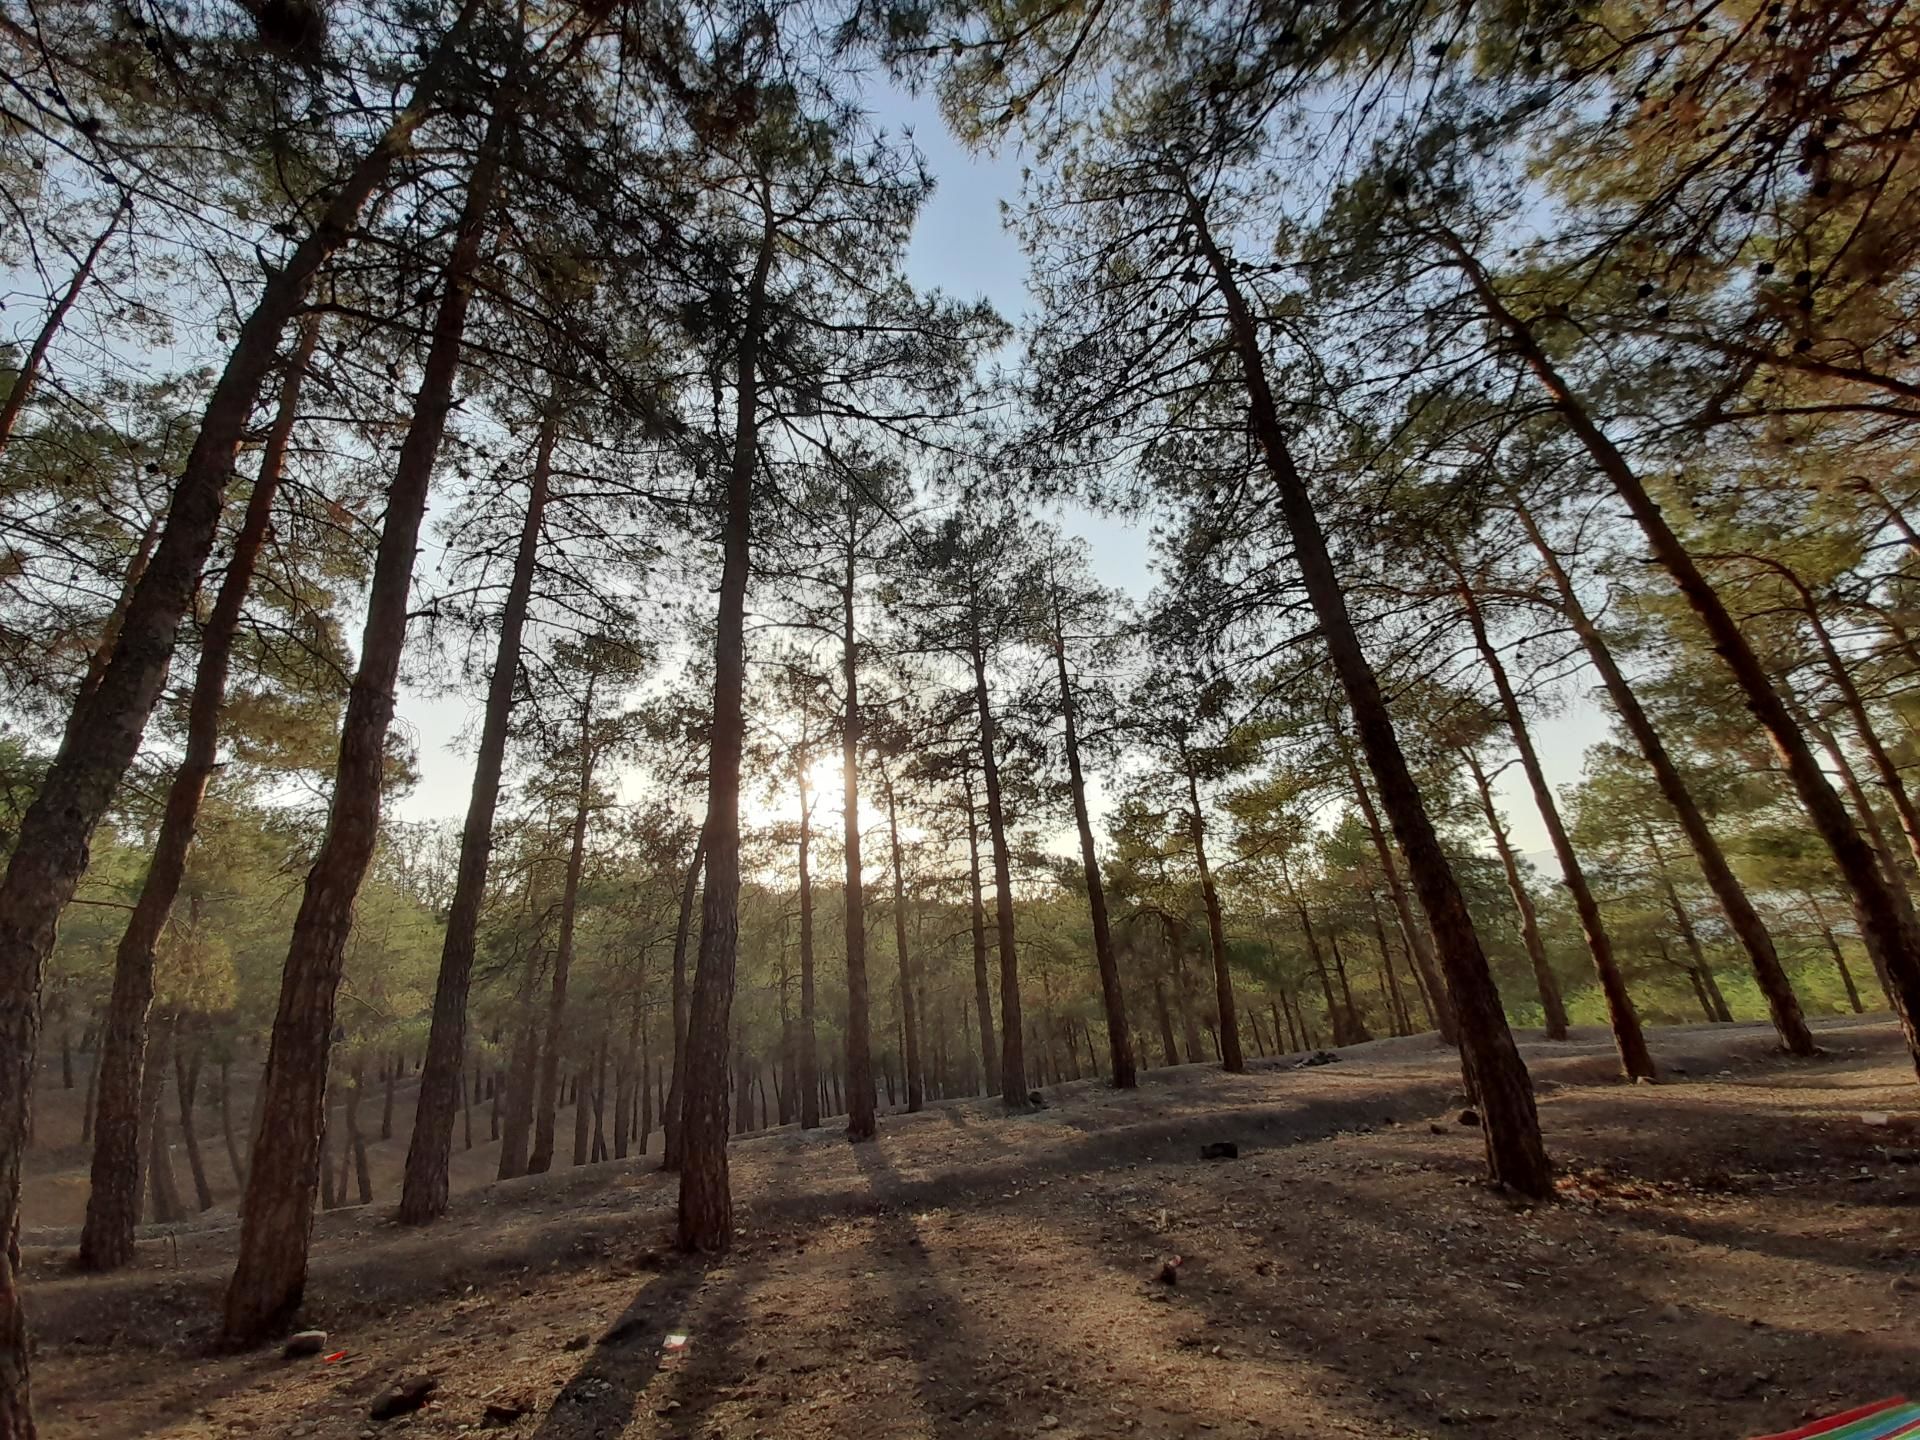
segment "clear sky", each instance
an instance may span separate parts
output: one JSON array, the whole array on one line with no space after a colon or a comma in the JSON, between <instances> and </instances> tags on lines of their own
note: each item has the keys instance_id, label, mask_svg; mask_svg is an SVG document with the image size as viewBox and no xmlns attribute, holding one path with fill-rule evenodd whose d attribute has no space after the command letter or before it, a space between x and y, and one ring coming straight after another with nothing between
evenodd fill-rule
<instances>
[{"instance_id":1,"label":"clear sky","mask_svg":"<svg viewBox=\"0 0 1920 1440\"><path fill-rule=\"evenodd\" d=\"M919 221L908 254L909 276L923 288L937 287L963 299L984 295L1007 317L1018 322L1028 308L1025 258L1003 224L1002 205L1017 198L1023 160L1016 154L985 156L966 151L948 132L932 99L879 85L872 106L877 122L894 132L910 128L938 185ZM479 696L435 699L403 692L399 720L418 748L421 782L397 807L407 819L457 819L464 812L470 775L470 751L456 742L477 712ZM1143 598L1152 585L1146 524L1075 509L1061 515L1063 526L1089 540L1094 568L1103 582ZM1551 782L1561 790L1578 780L1585 749L1605 732L1605 718L1596 704L1582 693L1556 717L1539 723L1535 737ZM1546 835L1516 767L1509 767L1499 782L1515 845L1551 871Z\"/></svg>"}]
</instances>

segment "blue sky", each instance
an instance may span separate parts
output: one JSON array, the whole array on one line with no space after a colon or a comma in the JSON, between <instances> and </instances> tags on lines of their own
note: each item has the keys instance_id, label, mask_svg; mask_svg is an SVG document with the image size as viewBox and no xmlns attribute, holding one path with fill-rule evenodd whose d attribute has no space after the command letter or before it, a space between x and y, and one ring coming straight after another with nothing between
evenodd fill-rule
<instances>
[{"instance_id":1,"label":"blue sky","mask_svg":"<svg viewBox=\"0 0 1920 1440\"><path fill-rule=\"evenodd\" d=\"M910 129L938 185L916 228L907 257L910 277L922 288L937 287L960 298L987 297L1008 319L1018 322L1028 308L1025 257L1003 223L1002 204L1017 199L1023 161L1019 154L983 155L967 150L948 132L931 97L880 85L874 92L873 118L892 133ZM409 697L402 698L402 723L419 749L421 783L397 808L410 819L457 819L463 811L470 779L468 751L456 743L479 699ZM1103 582L1143 599L1153 583L1147 522L1070 507L1058 516L1064 527L1088 540L1094 569ZM1605 716L1584 692L1559 715L1539 723L1535 736L1551 781L1562 790L1578 780L1585 748L1605 732ZM1516 766L1507 769L1498 782L1516 846L1549 867L1545 833Z\"/></svg>"}]
</instances>

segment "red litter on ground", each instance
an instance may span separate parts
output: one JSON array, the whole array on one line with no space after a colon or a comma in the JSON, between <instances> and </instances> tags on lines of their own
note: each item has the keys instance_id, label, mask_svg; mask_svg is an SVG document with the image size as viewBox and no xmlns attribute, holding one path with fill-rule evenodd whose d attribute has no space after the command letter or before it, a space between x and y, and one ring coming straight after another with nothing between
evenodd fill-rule
<instances>
[{"instance_id":1,"label":"red litter on ground","mask_svg":"<svg viewBox=\"0 0 1920 1440\"><path fill-rule=\"evenodd\" d=\"M345 1349L333 1352L322 1357L322 1363L327 1364L333 1364L342 1360L349 1354Z\"/></svg>"}]
</instances>

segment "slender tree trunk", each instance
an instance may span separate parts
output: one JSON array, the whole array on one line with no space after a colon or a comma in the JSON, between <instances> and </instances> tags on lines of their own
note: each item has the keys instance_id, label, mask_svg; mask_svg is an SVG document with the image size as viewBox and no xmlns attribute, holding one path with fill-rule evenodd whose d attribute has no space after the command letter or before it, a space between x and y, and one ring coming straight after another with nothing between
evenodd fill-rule
<instances>
[{"instance_id":1,"label":"slender tree trunk","mask_svg":"<svg viewBox=\"0 0 1920 1440\"><path fill-rule=\"evenodd\" d=\"M1059 686L1069 784L1088 895L1088 905L1108 1036L1113 1086L1124 1090L1136 1087L1137 1078L1123 991L1110 928L1106 896L1090 820L1081 761L1074 695L1067 666L1064 619L1057 588L1053 593L1053 647Z\"/></svg>"},{"instance_id":2,"label":"slender tree trunk","mask_svg":"<svg viewBox=\"0 0 1920 1440\"><path fill-rule=\"evenodd\" d=\"M758 463L758 366L768 278L774 256L776 238L771 204L762 188L763 231L745 302L744 320L736 363L736 431L727 491L721 587L716 624L714 686L708 788L708 843L700 945L688 1019L677 1240L683 1250L706 1253L725 1252L732 1239L732 1207L726 1150L728 1131L726 1052L735 975L740 877L739 792L744 735L745 603L750 565L752 490Z\"/></svg>"},{"instance_id":3,"label":"slender tree trunk","mask_svg":"<svg viewBox=\"0 0 1920 1440\"><path fill-rule=\"evenodd\" d=\"M1834 932L1819 909L1817 902L1811 902L1818 927L1841 980L1851 1009L1856 1014L1863 1013L1865 1008L1859 992L1845 959L1843 951Z\"/></svg>"},{"instance_id":4,"label":"slender tree trunk","mask_svg":"<svg viewBox=\"0 0 1920 1440\"><path fill-rule=\"evenodd\" d=\"M1558 983L1549 965L1534 906L1495 803L1488 776L1471 746L1461 751L1474 780L1483 813L1500 859L1542 1005L1546 1037L1550 1040L1565 1040L1568 1033L1568 1018Z\"/></svg>"},{"instance_id":5,"label":"slender tree trunk","mask_svg":"<svg viewBox=\"0 0 1920 1440\"><path fill-rule=\"evenodd\" d=\"M882 774L887 801L894 897L894 926L899 965L899 998L902 1033L903 1077L907 1112L914 1113L923 1108L924 1086L907 927L907 905L894 791L891 779Z\"/></svg>"},{"instance_id":6,"label":"slender tree trunk","mask_svg":"<svg viewBox=\"0 0 1920 1440\"><path fill-rule=\"evenodd\" d=\"M1162 976L1155 972L1152 981L1156 1012L1163 1051L1163 1064L1169 1067L1178 1066L1180 1058Z\"/></svg>"},{"instance_id":7,"label":"slender tree trunk","mask_svg":"<svg viewBox=\"0 0 1920 1440\"><path fill-rule=\"evenodd\" d=\"M175 1046L174 1064L180 1128L195 1191L196 1207L201 1213L212 1208L214 1200L198 1141L195 1113L202 1060L200 1047Z\"/></svg>"},{"instance_id":8,"label":"slender tree trunk","mask_svg":"<svg viewBox=\"0 0 1920 1440\"><path fill-rule=\"evenodd\" d=\"M469 183L411 424L396 463L370 589L360 662L348 700L326 834L311 870L289 948L265 1075L265 1103L241 1216L239 1256L225 1306L224 1336L232 1343L257 1342L295 1313L304 1291L319 1128L336 997L354 901L377 842L389 725L408 618L410 582L428 491L452 403L470 297L493 207L500 153L512 106L498 95Z\"/></svg>"},{"instance_id":9,"label":"slender tree trunk","mask_svg":"<svg viewBox=\"0 0 1920 1440\"><path fill-rule=\"evenodd\" d=\"M380 1073L383 1089L383 1097L380 1136L381 1141L391 1141L393 1133L394 1095L398 1077L404 1068L405 1061L404 1056L396 1055L381 1061Z\"/></svg>"},{"instance_id":10,"label":"slender tree trunk","mask_svg":"<svg viewBox=\"0 0 1920 1440\"><path fill-rule=\"evenodd\" d=\"M223 1058L219 1065L218 1107L223 1141L236 1191L244 1191L246 1180L246 1169L236 1137L231 1110L231 1062Z\"/></svg>"},{"instance_id":11,"label":"slender tree trunk","mask_svg":"<svg viewBox=\"0 0 1920 1440\"><path fill-rule=\"evenodd\" d=\"M847 1136L856 1143L874 1138L877 1102L873 1073L869 984L866 960L866 930L859 816L859 748L863 731L859 694L859 651L855 620L856 565L858 550L858 512L850 496L844 574L842 578L842 665L846 707L842 729L843 788L844 922L848 1000L848 1017L845 1038Z\"/></svg>"},{"instance_id":12,"label":"slender tree trunk","mask_svg":"<svg viewBox=\"0 0 1920 1440\"><path fill-rule=\"evenodd\" d=\"M464 1065L460 1071L459 1096L463 1133L463 1149L469 1151L473 1148L472 1100L479 1083L479 1072L477 1066L469 1078Z\"/></svg>"},{"instance_id":13,"label":"slender tree trunk","mask_svg":"<svg viewBox=\"0 0 1920 1440\"><path fill-rule=\"evenodd\" d=\"M1228 309L1231 339L1239 355L1248 392L1252 428L1262 448L1315 617L1352 712L1354 726L1433 931L1445 970L1468 1077L1480 1101L1490 1178L1524 1195L1541 1198L1552 1189L1551 1167L1541 1138L1531 1082L1508 1028L1495 985L1468 910L1404 756L1378 680L1361 648L1309 489L1295 467L1268 384L1259 329L1191 191L1188 205L1198 246Z\"/></svg>"},{"instance_id":14,"label":"slender tree trunk","mask_svg":"<svg viewBox=\"0 0 1920 1440\"><path fill-rule=\"evenodd\" d=\"M1245 1065L1241 1049L1234 996L1225 940L1222 910L1206 852L1204 819L1193 762L1182 745L1182 757L1190 804L1188 822L1206 915L1218 1019L1222 1069L1230 1073L1243 1073Z\"/></svg>"},{"instance_id":15,"label":"slender tree trunk","mask_svg":"<svg viewBox=\"0 0 1920 1440\"><path fill-rule=\"evenodd\" d=\"M344 1110L346 1132L342 1168L341 1192L344 1203L346 1165L351 1161L356 1183L357 1205L366 1206L372 1204L372 1190L366 1138L359 1122L360 1105L364 1097L364 1060L357 1057L350 1071Z\"/></svg>"},{"instance_id":16,"label":"slender tree trunk","mask_svg":"<svg viewBox=\"0 0 1920 1440\"><path fill-rule=\"evenodd\" d=\"M1795 1055L1810 1056L1818 1051L1769 931L1733 871L1658 732L1619 667L1598 628L1586 610L1562 563L1525 505L1513 506L1560 598L1560 608L1581 641L1623 723L1648 764L1657 785L1678 820L1704 876L1730 926L1746 950L1784 1048Z\"/></svg>"},{"instance_id":17,"label":"slender tree trunk","mask_svg":"<svg viewBox=\"0 0 1920 1440\"><path fill-rule=\"evenodd\" d=\"M1802 714L1798 717L1804 730L1815 738L1829 757L1841 779L1849 801L1898 905L1911 917L1911 900L1893 852L1877 814L1846 754L1831 731ZM1898 1010L1891 974L1885 969L1883 955L1868 946L1867 953L1890 1006ZM1855 906L1856 924L1859 920L1859 910Z\"/></svg>"},{"instance_id":18,"label":"slender tree trunk","mask_svg":"<svg viewBox=\"0 0 1920 1440\"><path fill-rule=\"evenodd\" d=\"M102 230L96 237L56 302L51 308L14 377L4 402L0 402L0 456L4 455L26 404L37 384L49 349L84 287L90 280L100 255L128 209L128 201L123 198Z\"/></svg>"},{"instance_id":19,"label":"slender tree trunk","mask_svg":"<svg viewBox=\"0 0 1920 1440\"><path fill-rule=\"evenodd\" d=\"M185 1214L171 1162L171 1147L167 1139L163 1103L177 1027L177 1019L170 1015L161 1018L154 1026L144 1068L142 1091L143 1133L147 1141L149 1156L147 1170L151 1202L149 1218L155 1224L173 1224L183 1219Z\"/></svg>"},{"instance_id":20,"label":"slender tree trunk","mask_svg":"<svg viewBox=\"0 0 1920 1440\"><path fill-rule=\"evenodd\" d=\"M304 379L317 343L318 321L311 316L303 325L286 374L259 471L213 607L201 636L183 757L172 778L146 875L117 950L100 1060L101 1084L87 1213L80 1240L79 1263L83 1269L101 1271L124 1265L133 1255L132 1217L137 1206L138 1129L134 1101L145 1041L146 1017L153 993L154 953L183 879L203 797L218 760L219 733L233 646L260 552L268 534Z\"/></svg>"},{"instance_id":21,"label":"slender tree trunk","mask_svg":"<svg viewBox=\"0 0 1920 1440\"><path fill-rule=\"evenodd\" d=\"M0 1237L17 1230L19 1155L25 1141L37 1038L41 972L59 917L87 863L89 841L139 743L169 666L177 631L216 535L222 504L257 396L270 370L284 327L302 305L315 272L356 233L361 211L425 118L463 45L477 3L469 0L416 79L410 102L323 205L314 227L267 281L207 402L200 429L171 496L165 530L129 606L109 664L71 713L59 752L20 827L0 890ZM0 1261L0 1436L16 1440L33 1435L25 1321L20 1307L16 1269L10 1257Z\"/></svg>"},{"instance_id":22,"label":"slender tree trunk","mask_svg":"<svg viewBox=\"0 0 1920 1440\"><path fill-rule=\"evenodd\" d=\"M1001 989L1001 1095L1006 1109L1019 1111L1029 1106L1019 981L1018 958L1011 884L1011 859L1006 834L993 718L986 675L985 658L977 626L979 601L976 594L971 649L975 701L996 897L996 925L999 949Z\"/></svg>"},{"instance_id":23,"label":"slender tree trunk","mask_svg":"<svg viewBox=\"0 0 1920 1440\"><path fill-rule=\"evenodd\" d=\"M687 1045L687 960L697 889L704 869L707 840L707 822L703 821L682 887L671 976L671 997L673 1036L673 1055L670 1085L663 1099L663 1170L676 1171L680 1164L680 1120Z\"/></svg>"},{"instance_id":24,"label":"slender tree trunk","mask_svg":"<svg viewBox=\"0 0 1920 1440\"><path fill-rule=\"evenodd\" d=\"M804 1130L818 1128L821 1121L818 1076L818 1049L815 982L814 901L810 860L811 836L811 801L808 772L811 757L804 745L795 759L800 803L798 854L800 977L800 1011L796 1061L799 1126ZM809 718L803 715L803 727Z\"/></svg>"},{"instance_id":25,"label":"slender tree trunk","mask_svg":"<svg viewBox=\"0 0 1920 1440\"><path fill-rule=\"evenodd\" d=\"M1564 826L1506 669L1489 637L1475 592L1461 573L1457 593L1476 645L1492 678L1507 725L1581 923L1607 1005L1611 1028L1624 1072L1627 1078L1652 1080L1658 1076L1641 1024L1618 964L1597 902Z\"/></svg>"},{"instance_id":26,"label":"slender tree trunk","mask_svg":"<svg viewBox=\"0 0 1920 1440\"><path fill-rule=\"evenodd\" d=\"M1485 270L1453 235L1439 237L1452 252L1494 324L1506 333L1523 363L1533 371L1571 431L1629 509L1647 541L1654 561L1666 570L1733 674L1749 708L1765 729L1815 829L1830 850L1854 903L1866 947L1889 977L1908 1047L1920 1071L1920 927L1895 895L1891 878L1882 874L1872 850L1859 833L1741 627L1671 527L1634 470L1562 378L1529 329L1503 302Z\"/></svg>"},{"instance_id":27,"label":"slender tree trunk","mask_svg":"<svg viewBox=\"0 0 1920 1440\"><path fill-rule=\"evenodd\" d=\"M1423 1003L1444 1044L1459 1044L1457 1025L1425 931L1414 913L1388 836L1383 828L1372 795L1344 738L1339 749L1379 863L1421 991Z\"/></svg>"},{"instance_id":28,"label":"slender tree trunk","mask_svg":"<svg viewBox=\"0 0 1920 1440\"><path fill-rule=\"evenodd\" d=\"M636 1073L636 1058L644 1001L643 994L635 999L626 1040L616 1066L614 1133L614 1158L621 1161L627 1159L631 1140L637 1086L644 1084L645 1056L638 1056ZM641 988L644 993L644 971Z\"/></svg>"},{"instance_id":29,"label":"slender tree trunk","mask_svg":"<svg viewBox=\"0 0 1920 1440\"><path fill-rule=\"evenodd\" d=\"M540 970L540 952L537 942L531 943L517 992L514 1012L517 1017L507 1074L496 1087L495 1110L501 1141L497 1172L498 1179L510 1179L524 1175L531 1141L534 1090L537 1083L537 1027L534 1004Z\"/></svg>"},{"instance_id":30,"label":"slender tree trunk","mask_svg":"<svg viewBox=\"0 0 1920 1440\"><path fill-rule=\"evenodd\" d=\"M594 1111L597 1105L597 1092L594 1088L590 1071L583 1065L575 1074L574 1090L573 1163L575 1167L588 1163L593 1130Z\"/></svg>"},{"instance_id":31,"label":"slender tree trunk","mask_svg":"<svg viewBox=\"0 0 1920 1440\"><path fill-rule=\"evenodd\" d=\"M1396 1035L1408 1036L1415 1032L1394 968L1385 927L1380 914L1378 899L1370 887L1368 893L1369 912L1381 957L1382 967L1388 1004Z\"/></svg>"},{"instance_id":32,"label":"slender tree trunk","mask_svg":"<svg viewBox=\"0 0 1920 1440\"><path fill-rule=\"evenodd\" d=\"M559 930L546 1023L539 1091L536 1103L536 1133L528 1164L529 1173L544 1173L551 1167L555 1149L560 1061L580 890L591 805L595 761L592 730L597 673L589 673L578 717L579 765L569 851L559 918Z\"/></svg>"},{"instance_id":33,"label":"slender tree trunk","mask_svg":"<svg viewBox=\"0 0 1920 1440\"><path fill-rule=\"evenodd\" d=\"M989 976L978 818L969 773L966 798L969 852L969 901L975 999L977 1009L980 1051L982 1061L983 1093L990 1096L999 1093L1001 1075L997 1049Z\"/></svg>"},{"instance_id":34,"label":"slender tree trunk","mask_svg":"<svg viewBox=\"0 0 1920 1440\"><path fill-rule=\"evenodd\" d=\"M407 1144L407 1167L399 1195L399 1218L404 1225L423 1225L447 1211L447 1159L453 1147L453 1076L467 1057L467 997L493 845L493 813L497 808L522 642L553 471L553 448L558 441L562 407L554 396L542 418L513 567L501 613L474 771L447 915L447 932L440 946L440 975L434 984L434 1019L426 1037L426 1064L420 1065L420 1091L413 1112L413 1135Z\"/></svg>"}]
</instances>

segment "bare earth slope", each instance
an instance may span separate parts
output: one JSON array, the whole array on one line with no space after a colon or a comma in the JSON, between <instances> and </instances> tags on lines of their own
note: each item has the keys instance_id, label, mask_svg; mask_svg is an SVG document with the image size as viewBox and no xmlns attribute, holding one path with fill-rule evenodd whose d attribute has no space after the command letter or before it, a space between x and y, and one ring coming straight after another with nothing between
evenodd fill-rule
<instances>
[{"instance_id":1,"label":"bare earth slope","mask_svg":"<svg viewBox=\"0 0 1920 1440\"><path fill-rule=\"evenodd\" d=\"M400 1230L385 1209L335 1212L318 1222L309 1312L340 1360L217 1355L207 1347L234 1237L221 1219L143 1244L139 1269L88 1279L67 1269L71 1238L43 1230L27 1255L41 1409L49 1436L445 1436L486 1428L549 1440L620 1436L919 1437L1697 1436L1733 1440L1920 1383L1920 1091L1889 1020L1823 1022L1824 1060L1780 1061L1758 1027L1683 1027L1654 1032L1661 1061L1682 1071L1657 1088L1619 1086L1604 1035L1528 1045L1552 1152L1565 1173L1561 1203L1520 1211L1480 1186L1480 1136L1458 1121L1457 1063L1427 1039L1356 1046L1338 1064L1230 1077L1196 1067L1150 1073L1134 1096L1066 1086L1040 1115L1006 1120L986 1101L885 1118L877 1144L851 1148L836 1133L781 1131L735 1143L738 1248L714 1263L667 1254L674 1183L644 1162L595 1166L471 1191L435 1229ZM398 1376L437 1375L435 1398L413 1416L375 1424L369 1401ZM1203 1163L1200 1144L1234 1140L1240 1159ZM662 1355L668 1333L691 1337L684 1351ZM1176 1284L1155 1276L1177 1254Z\"/></svg>"}]
</instances>

